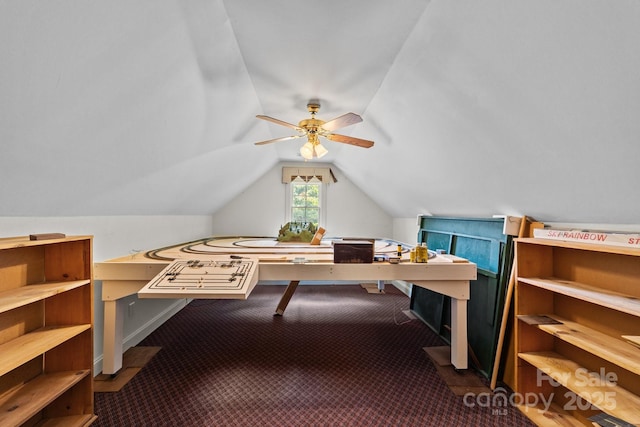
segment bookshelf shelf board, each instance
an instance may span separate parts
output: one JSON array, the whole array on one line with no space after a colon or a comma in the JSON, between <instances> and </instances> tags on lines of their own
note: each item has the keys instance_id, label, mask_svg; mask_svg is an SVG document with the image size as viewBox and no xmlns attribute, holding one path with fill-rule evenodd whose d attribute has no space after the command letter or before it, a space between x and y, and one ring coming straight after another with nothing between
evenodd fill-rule
<instances>
[{"instance_id":1,"label":"bookshelf shelf board","mask_svg":"<svg viewBox=\"0 0 640 427\"><path fill-rule=\"evenodd\" d=\"M38 284L28 285L6 291L0 292L0 313L2 313L25 305L45 299L70 290L90 284L90 280L83 280L59 282L53 282Z\"/></svg>"},{"instance_id":2,"label":"bookshelf shelf board","mask_svg":"<svg viewBox=\"0 0 640 427\"><path fill-rule=\"evenodd\" d=\"M7 373L37 356L48 351L83 332L91 329L91 324L80 324L80 325L44 327L21 336L1 345L0 346L0 376Z\"/></svg>"},{"instance_id":3,"label":"bookshelf shelf board","mask_svg":"<svg viewBox=\"0 0 640 427\"><path fill-rule=\"evenodd\" d=\"M599 377L597 373L590 373L588 381L577 373L586 372L585 368L553 351L520 353L517 356L534 366L578 396L607 413L633 424L640 424L640 397L622 388ZM604 393L613 393L614 399L612 406L606 400L601 398L604 396L610 396Z\"/></svg>"},{"instance_id":4,"label":"bookshelf shelf board","mask_svg":"<svg viewBox=\"0 0 640 427\"><path fill-rule=\"evenodd\" d=\"M82 370L78 371L65 371L40 375L34 379L0 397L0 425L19 425L25 422L31 418L33 414L43 409L61 395L90 374L90 370Z\"/></svg>"},{"instance_id":5,"label":"bookshelf shelf board","mask_svg":"<svg viewBox=\"0 0 640 427\"><path fill-rule=\"evenodd\" d=\"M559 322L559 324L544 324L536 325L537 328L546 332L557 338L613 363L633 373L640 374L640 348L621 339L615 338L590 328L584 326L576 322L568 320L556 315L546 315Z\"/></svg>"},{"instance_id":6,"label":"bookshelf shelf board","mask_svg":"<svg viewBox=\"0 0 640 427\"><path fill-rule=\"evenodd\" d=\"M584 427L584 425L559 406L553 402L547 410L541 404L536 406L517 405L518 409L523 413L538 426L543 427Z\"/></svg>"},{"instance_id":7,"label":"bookshelf shelf board","mask_svg":"<svg viewBox=\"0 0 640 427\"><path fill-rule=\"evenodd\" d=\"M540 278L518 277L519 282L535 286L552 291L556 293L576 298L598 305L636 316L640 317L640 300L635 297L621 293L610 291L573 281L554 278Z\"/></svg>"}]
</instances>

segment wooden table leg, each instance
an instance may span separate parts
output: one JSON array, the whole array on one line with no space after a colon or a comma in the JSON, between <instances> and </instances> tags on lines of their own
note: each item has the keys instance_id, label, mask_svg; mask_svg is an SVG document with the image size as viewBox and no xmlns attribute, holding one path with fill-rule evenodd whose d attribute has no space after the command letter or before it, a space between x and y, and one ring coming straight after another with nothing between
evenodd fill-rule
<instances>
[{"instance_id":1,"label":"wooden table leg","mask_svg":"<svg viewBox=\"0 0 640 427\"><path fill-rule=\"evenodd\" d=\"M468 351L467 328L467 300L451 298L451 360L452 364L456 370L468 369Z\"/></svg>"},{"instance_id":2,"label":"wooden table leg","mask_svg":"<svg viewBox=\"0 0 640 427\"><path fill-rule=\"evenodd\" d=\"M282 316L300 281L290 281L290 282L281 298L274 315L278 316Z\"/></svg>"},{"instance_id":3,"label":"wooden table leg","mask_svg":"<svg viewBox=\"0 0 640 427\"><path fill-rule=\"evenodd\" d=\"M116 300L104 301L104 321L103 344L103 360L102 373L113 375L122 368L123 344L124 302Z\"/></svg>"}]
</instances>

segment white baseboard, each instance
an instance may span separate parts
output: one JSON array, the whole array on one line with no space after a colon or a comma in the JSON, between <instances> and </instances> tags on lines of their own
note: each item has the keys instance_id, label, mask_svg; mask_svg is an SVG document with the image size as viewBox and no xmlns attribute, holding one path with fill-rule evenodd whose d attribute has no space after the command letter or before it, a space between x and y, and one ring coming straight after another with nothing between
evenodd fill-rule
<instances>
[{"instance_id":1,"label":"white baseboard","mask_svg":"<svg viewBox=\"0 0 640 427\"><path fill-rule=\"evenodd\" d=\"M409 297L411 297L411 293L412 287L411 283L406 282L401 280L392 280L391 283L394 286L399 290Z\"/></svg>"}]
</instances>

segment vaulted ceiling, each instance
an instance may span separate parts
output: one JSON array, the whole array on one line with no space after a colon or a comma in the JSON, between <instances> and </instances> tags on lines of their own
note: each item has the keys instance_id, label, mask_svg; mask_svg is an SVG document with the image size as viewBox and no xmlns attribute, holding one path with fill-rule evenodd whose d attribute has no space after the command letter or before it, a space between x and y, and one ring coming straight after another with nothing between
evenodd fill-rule
<instances>
[{"instance_id":1,"label":"vaulted ceiling","mask_svg":"<svg viewBox=\"0 0 640 427\"><path fill-rule=\"evenodd\" d=\"M603 1L599 0L400 0L396 1L334 0L138 0L84 1L0 0L0 216L147 215L212 214L280 162L300 161L300 139L257 147L253 142L290 135L291 129L254 118L259 113L293 123L309 117L305 106L310 99L320 100L319 119L328 120L350 111L362 116L364 122L342 129L339 133L376 141L370 150L328 141L326 158L393 217L411 217L420 213L456 215L526 214L547 221L638 224L640 168L640 3L636 0Z\"/></svg>"}]
</instances>

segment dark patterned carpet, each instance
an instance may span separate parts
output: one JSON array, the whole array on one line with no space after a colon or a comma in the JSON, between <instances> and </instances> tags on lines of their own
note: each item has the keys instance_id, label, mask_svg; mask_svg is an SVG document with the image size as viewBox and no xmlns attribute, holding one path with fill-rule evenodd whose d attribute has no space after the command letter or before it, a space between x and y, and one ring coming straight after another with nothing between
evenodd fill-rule
<instances>
[{"instance_id":1,"label":"dark patterned carpet","mask_svg":"<svg viewBox=\"0 0 640 427\"><path fill-rule=\"evenodd\" d=\"M284 286L259 285L247 301L195 300L140 343L141 346L162 346L161 350L120 392L95 394L96 426L468 426L533 426L516 408L481 407L475 398L467 399L454 395L440 377L423 349L427 346L440 346L444 343L421 321L408 319L402 311L408 309L409 298L388 284L386 294L369 294L358 285L314 286L299 286L282 318L272 316Z\"/></svg>"}]
</instances>

